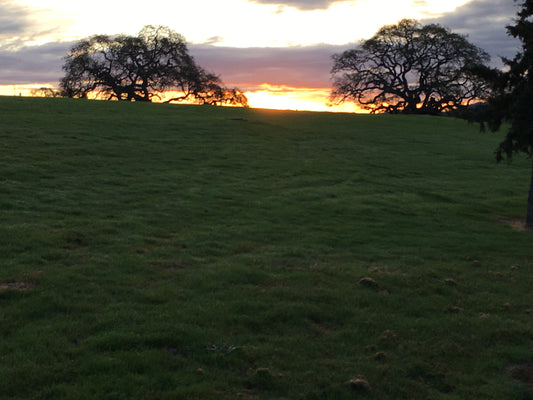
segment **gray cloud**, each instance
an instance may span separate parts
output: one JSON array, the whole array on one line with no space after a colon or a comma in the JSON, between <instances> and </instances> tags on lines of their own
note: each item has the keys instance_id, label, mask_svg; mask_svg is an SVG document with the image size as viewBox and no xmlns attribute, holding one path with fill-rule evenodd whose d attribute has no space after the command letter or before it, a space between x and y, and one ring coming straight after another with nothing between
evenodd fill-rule
<instances>
[{"instance_id":1,"label":"gray cloud","mask_svg":"<svg viewBox=\"0 0 533 400\"><path fill-rule=\"evenodd\" d=\"M454 32L463 34L468 36L469 41L488 52L493 58L493 65L501 66L500 57L512 58L516 53L520 45L519 41L507 35L506 26L512 24L518 10L517 3L513 0L474 0L440 17L423 20L422 23L438 23L448 27Z\"/></svg>"},{"instance_id":2,"label":"gray cloud","mask_svg":"<svg viewBox=\"0 0 533 400\"><path fill-rule=\"evenodd\" d=\"M63 58L67 53L73 43L50 43L40 46L34 46L21 48L17 50L0 50L0 84L4 85L17 84L29 84L37 82L44 83L57 84L62 75Z\"/></svg>"},{"instance_id":3,"label":"gray cloud","mask_svg":"<svg viewBox=\"0 0 533 400\"><path fill-rule=\"evenodd\" d=\"M282 7L291 7L296 8L302 10L311 10L326 9L335 3L346 2L346 0L250 0L253 2L261 4L276 5Z\"/></svg>"},{"instance_id":4,"label":"gray cloud","mask_svg":"<svg viewBox=\"0 0 533 400\"><path fill-rule=\"evenodd\" d=\"M22 32L30 25L29 18L29 11L25 8L14 4L10 2L2 2L0 5L0 36L18 34Z\"/></svg>"},{"instance_id":5,"label":"gray cloud","mask_svg":"<svg viewBox=\"0 0 533 400\"><path fill-rule=\"evenodd\" d=\"M40 46L24 46L23 43L48 32L39 27L39 19L43 14L18 5L11 1L0 1L0 84L4 85L33 83L38 82L56 84L61 75L62 58L69 48L69 44L59 43L51 43Z\"/></svg>"},{"instance_id":6,"label":"gray cloud","mask_svg":"<svg viewBox=\"0 0 533 400\"><path fill-rule=\"evenodd\" d=\"M236 85L242 90L253 90L261 83L268 83L272 85L285 85L295 87L322 88L331 86L330 73L332 62L331 56L346 49L351 46L320 45L285 48L235 48L200 45L190 45L190 51L200 66L219 75L227 85Z\"/></svg>"},{"instance_id":7,"label":"gray cloud","mask_svg":"<svg viewBox=\"0 0 533 400\"><path fill-rule=\"evenodd\" d=\"M352 46L319 45L290 48L238 48L222 47L203 44L189 46L190 52L201 67L220 75L225 84L238 87L242 90L252 90L258 88L258 84L265 83L273 85L285 85L295 87L323 88L331 86L330 77L330 70L332 66L331 56ZM64 58L73 43L49 43L41 46L29 46L14 50L0 50L0 84L5 85L32 83L38 82L56 85L63 75L62 67Z\"/></svg>"},{"instance_id":8,"label":"gray cloud","mask_svg":"<svg viewBox=\"0 0 533 400\"><path fill-rule=\"evenodd\" d=\"M209 45L214 45L223 41L224 39L220 36L213 36L204 41L202 44Z\"/></svg>"},{"instance_id":9,"label":"gray cloud","mask_svg":"<svg viewBox=\"0 0 533 400\"><path fill-rule=\"evenodd\" d=\"M44 39L56 36L67 26L71 24L71 21L57 16L50 10L17 5L16 1L4 0L0 0L0 49L4 51L19 49L25 47L27 43L42 41Z\"/></svg>"}]
</instances>

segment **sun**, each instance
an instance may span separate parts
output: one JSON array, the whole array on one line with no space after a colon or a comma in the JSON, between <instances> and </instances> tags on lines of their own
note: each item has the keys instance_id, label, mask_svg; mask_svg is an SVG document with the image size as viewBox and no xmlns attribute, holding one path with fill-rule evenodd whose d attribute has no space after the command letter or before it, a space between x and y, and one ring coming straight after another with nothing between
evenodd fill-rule
<instances>
[{"instance_id":1,"label":"sun","mask_svg":"<svg viewBox=\"0 0 533 400\"><path fill-rule=\"evenodd\" d=\"M305 111L334 112L365 113L366 111L361 109L352 103L348 103L332 106L327 105L331 88L295 88L287 86L276 86L263 83L257 90L245 92L249 102L249 106L253 108L260 108L284 110Z\"/></svg>"}]
</instances>

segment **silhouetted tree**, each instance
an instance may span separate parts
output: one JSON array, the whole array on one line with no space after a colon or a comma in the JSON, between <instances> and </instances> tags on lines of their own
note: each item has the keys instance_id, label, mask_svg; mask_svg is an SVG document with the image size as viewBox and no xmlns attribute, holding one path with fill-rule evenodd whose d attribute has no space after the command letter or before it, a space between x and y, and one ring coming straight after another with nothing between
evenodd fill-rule
<instances>
[{"instance_id":1,"label":"silhouetted tree","mask_svg":"<svg viewBox=\"0 0 533 400\"><path fill-rule=\"evenodd\" d=\"M502 59L507 67L506 73L500 70L480 67L475 71L490 83L493 91L481 116L482 120L487 123L492 132L500 129L502 122L509 122L509 127L505 139L501 142L496 150L496 160L511 159L515 153L524 153L531 157L533 153L533 26L532 18L533 14L533 0L527 0L522 3L515 25L507 26L507 30L510 35L521 40L522 48L513 59ZM532 173L527 204L526 223L526 229L533 229L533 169Z\"/></svg>"},{"instance_id":2,"label":"silhouetted tree","mask_svg":"<svg viewBox=\"0 0 533 400\"><path fill-rule=\"evenodd\" d=\"M31 95L35 97L45 97L52 98L62 97L62 92L56 89L47 87L42 87L40 88L31 90Z\"/></svg>"},{"instance_id":3,"label":"silhouetted tree","mask_svg":"<svg viewBox=\"0 0 533 400\"><path fill-rule=\"evenodd\" d=\"M197 65L188 51L184 37L167 27L157 26L146 26L135 36L121 35L113 37L105 35L97 35L80 41L73 47L65 58L64 70L66 74L62 79L60 85L64 95L68 97L85 98L91 93L96 93L109 99L133 101L150 101L155 97L160 97L161 92L170 91L180 93L169 101L195 100L204 104L232 104L247 105L247 98L236 89L229 89L222 87L219 77L207 72Z\"/></svg>"},{"instance_id":4,"label":"silhouetted tree","mask_svg":"<svg viewBox=\"0 0 533 400\"><path fill-rule=\"evenodd\" d=\"M230 89L223 86L219 77L200 68L191 68L187 75L180 78L176 79L176 87L178 95L169 99L165 102L178 102L191 99L200 104L219 105L235 105L248 106L248 99L239 89L235 88Z\"/></svg>"},{"instance_id":5,"label":"silhouetted tree","mask_svg":"<svg viewBox=\"0 0 533 400\"><path fill-rule=\"evenodd\" d=\"M489 55L479 48L468 42L466 38L439 25L433 24L423 26L413 20L404 19L397 24L382 27L372 38L365 41L357 48L333 56L334 65L331 71L334 79L334 86L330 99L333 103L341 103L345 101L354 101L373 113L386 112L394 112L435 114L465 106L476 100L486 97L488 93L485 83L470 72L469 65L484 64L489 61Z\"/></svg>"}]
</instances>

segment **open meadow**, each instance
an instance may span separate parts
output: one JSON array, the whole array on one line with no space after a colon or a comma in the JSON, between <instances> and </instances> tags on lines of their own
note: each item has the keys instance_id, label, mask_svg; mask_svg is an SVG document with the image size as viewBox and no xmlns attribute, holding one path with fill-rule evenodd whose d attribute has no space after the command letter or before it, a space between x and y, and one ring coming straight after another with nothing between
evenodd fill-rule
<instances>
[{"instance_id":1,"label":"open meadow","mask_svg":"<svg viewBox=\"0 0 533 400\"><path fill-rule=\"evenodd\" d=\"M0 399L130 400L281 399L323 400L366 399L524 400L533 398L532 390L517 379L528 374L527 364L533 362L533 234L516 228L516 221L524 218L532 161L520 156L511 163L496 164L493 152L504 133L480 133L478 127L457 119L425 116L360 115L36 98L0 97Z\"/></svg>"}]
</instances>

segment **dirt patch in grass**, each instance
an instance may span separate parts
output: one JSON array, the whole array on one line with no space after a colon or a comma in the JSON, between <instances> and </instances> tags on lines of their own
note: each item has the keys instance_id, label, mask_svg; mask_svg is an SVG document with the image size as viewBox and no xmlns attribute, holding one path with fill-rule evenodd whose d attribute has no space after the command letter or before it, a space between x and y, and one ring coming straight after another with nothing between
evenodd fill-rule
<instances>
[{"instance_id":1,"label":"dirt patch in grass","mask_svg":"<svg viewBox=\"0 0 533 400\"><path fill-rule=\"evenodd\" d=\"M525 220L522 218L520 218L504 217L499 216L495 218L497 222L508 226L515 230L520 231L525 231Z\"/></svg>"},{"instance_id":2,"label":"dirt patch in grass","mask_svg":"<svg viewBox=\"0 0 533 400\"><path fill-rule=\"evenodd\" d=\"M30 282L24 281L20 281L16 282L0 282L0 291L4 291L8 290L15 291L26 291L31 289L35 287L35 284Z\"/></svg>"},{"instance_id":3,"label":"dirt patch in grass","mask_svg":"<svg viewBox=\"0 0 533 400\"><path fill-rule=\"evenodd\" d=\"M514 379L519 381L523 383L527 386L533 391L533 361L525 364L515 365L511 366L508 370L508 374Z\"/></svg>"}]
</instances>

